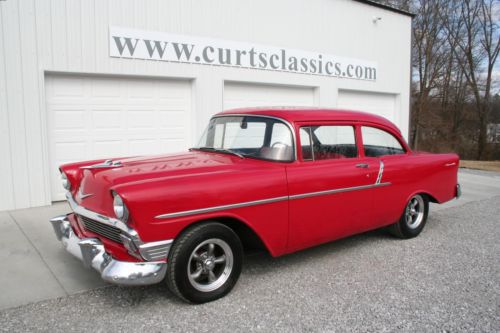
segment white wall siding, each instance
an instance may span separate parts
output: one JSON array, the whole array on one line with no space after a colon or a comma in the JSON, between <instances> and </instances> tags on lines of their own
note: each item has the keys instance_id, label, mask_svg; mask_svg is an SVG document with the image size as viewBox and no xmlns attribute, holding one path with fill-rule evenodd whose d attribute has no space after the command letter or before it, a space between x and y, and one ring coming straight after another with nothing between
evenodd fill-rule
<instances>
[{"instance_id":1,"label":"white wall siding","mask_svg":"<svg viewBox=\"0 0 500 333\"><path fill-rule=\"evenodd\" d=\"M192 130L190 135L193 142L212 114L223 109L224 82L236 82L305 87L314 88L316 105L336 107L338 89L395 94L399 119L398 125L404 134L408 132L411 17L350 0L215 0L209 1L187 0L0 0L0 210L29 207L50 204L49 151L45 94L45 77L55 73L134 77L179 78L192 81ZM349 80L323 76L212 66L109 57L108 30L110 25L238 41L325 53L378 62L377 81ZM375 24L371 21L375 15L383 19Z\"/></svg>"}]
</instances>

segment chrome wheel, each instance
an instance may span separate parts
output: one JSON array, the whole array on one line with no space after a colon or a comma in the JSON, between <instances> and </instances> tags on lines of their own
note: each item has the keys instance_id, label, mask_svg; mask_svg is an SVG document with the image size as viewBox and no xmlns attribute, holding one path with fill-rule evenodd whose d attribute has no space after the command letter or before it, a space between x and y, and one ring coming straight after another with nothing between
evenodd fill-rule
<instances>
[{"instance_id":1,"label":"chrome wheel","mask_svg":"<svg viewBox=\"0 0 500 333\"><path fill-rule=\"evenodd\" d=\"M420 195L416 195L410 199L406 207L405 212L405 219L407 226L411 229L415 229L419 227L422 223L424 219L425 209L425 205L423 197Z\"/></svg>"},{"instance_id":2,"label":"chrome wheel","mask_svg":"<svg viewBox=\"0 0 500 333\"><path fill-rule=\"evenodd\" d=\"M217 238L213 238L204 241L197 246L191 254L187 268L188 277L189 281L194 288L203 292L211 292L221 287L228 279L232 272L234 259L231 247L223 240Z\"/></svg>"}]
</instances>

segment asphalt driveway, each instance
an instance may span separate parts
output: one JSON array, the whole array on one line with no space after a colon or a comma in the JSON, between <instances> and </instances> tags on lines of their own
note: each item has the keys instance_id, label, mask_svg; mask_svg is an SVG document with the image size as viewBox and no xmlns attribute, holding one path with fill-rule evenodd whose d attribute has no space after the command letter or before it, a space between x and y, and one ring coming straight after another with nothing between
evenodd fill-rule
<instances>
[{"instance_id":1,"label":"asphalt driveway","mask_svg":"<svg viewBox=\"0 0 500 333\"><path fill-rule=\"evenodd\" d=\"M365 331L500 331L500 234L498 227L500 212L500 174L460 171L464 192L463 198L437 210L433 206L427 226L419 237L406 241L396 240L380 230L363 234L277 259L261 254L247 257L240 281L231 294L215 302L196 306L186 305L173 297L163 285L139 288L122 288L113 286L95 289L104 285L94 272L82 269L81 264L59 249L45 216L39 211L30 218L30 210L6 213L10 224L0 215L1 238L0 255L7 269L0 271L0 304L5 308L42 299L49 300L0 311L0 331L43 331L49 329L59 331L94 329L98 331L118 330L135 331L146 328L155 331L344 331L348 330ZM12 256L24 260L22 267L12 265ZM46 215L65 207L57 205L47 209ZM23 248L23 236L31 247Z\"/></svg>"}]
</instances>

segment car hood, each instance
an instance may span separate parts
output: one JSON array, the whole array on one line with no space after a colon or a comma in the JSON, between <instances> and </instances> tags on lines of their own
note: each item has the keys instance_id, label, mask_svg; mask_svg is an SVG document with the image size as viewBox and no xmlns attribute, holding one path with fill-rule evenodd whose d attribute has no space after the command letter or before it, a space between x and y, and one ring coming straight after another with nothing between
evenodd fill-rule
<instances>
[{"instance_id":1,"label":"car hood","mask_svg":"<svg viewBox=\"0 0 500 333\"><path fill-rule=\"evenodd\" d=\"M192 151L187 153L118 159L113 161L120 161L119 166L105 167L87 166L81 167L82 175L80 183L74 190L75 201L83 206L90 207L103 213L109 210L108 204L111 198L111 191L116 190L119 194L121 186L141 182L151 182L173 178L226 173L236 171L235 164L240 164L243 160L238 157L227 154ZM237 170L242 170L240 165Z\"/></svg>"}]
</instances>

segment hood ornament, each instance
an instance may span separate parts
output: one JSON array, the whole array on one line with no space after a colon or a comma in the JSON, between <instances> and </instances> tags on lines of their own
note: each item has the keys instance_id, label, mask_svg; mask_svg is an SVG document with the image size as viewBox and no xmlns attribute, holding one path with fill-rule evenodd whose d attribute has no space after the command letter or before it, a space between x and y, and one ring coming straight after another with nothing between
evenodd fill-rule
<instances>
[{"instance_id":1,"label":"hood ornament","mask_svg":"<svg viewBox=\"0 0 500 333\"><path fill-rule=\"evenodd\" d=\"M88 166L84 166L80 168L82 169L92 169L107 168L111 168L122 167L123 165L121 161L105 160L105 161L101 163Z\"/></svg>"}]
</instances>

